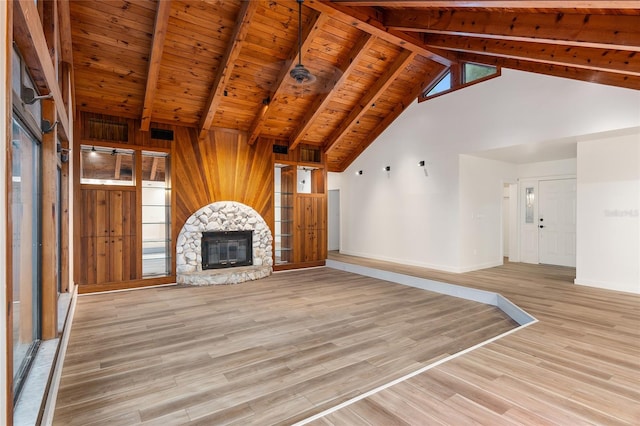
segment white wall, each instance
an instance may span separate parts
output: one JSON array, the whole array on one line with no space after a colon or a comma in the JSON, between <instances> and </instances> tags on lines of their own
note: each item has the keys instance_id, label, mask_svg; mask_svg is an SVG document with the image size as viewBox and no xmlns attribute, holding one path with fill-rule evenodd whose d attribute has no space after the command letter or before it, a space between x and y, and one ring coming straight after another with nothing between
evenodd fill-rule
<instances>
[{"instance_id":1,"label":"white wall","mask_svg":"<svg viewBox=\"0 0 640 426\"><path fill-rule=\"evenodd\" d=\"M518 178L522 179L531 178L555 176L575 176L577 172L577 158L569 158L571 159L566 159L551 161L540 162L521 164L518 165L517 170Z\"/></svg>"},{"instance_id":2,"label":"white wall","mask_svg":"<svg viewBox=\"0 0 640 426\"><path fill-rule=\"evenodd\" d=\"M465 155L460 155L460 183L459 192L460 220L459 224L460 232L460 271L469 271L503 264L502 252L503 238L502 220L504 189L504 182L516 182L516 166L513 164Z\"/></svg>"},{"instance_id":3,"label":"white wall","mask_svg":"<svg viewBox=\"0 0 640 426\"><path fill-rule=\"evenodd\" d=\"M629 131L620 131L588 138L578 143L577 212L577 271L575 283L640 294L640 127Z\"/></svg>"},{"instance_id":4,"label":"white wall","mask_svg":"<svg viewBox=\"0 0 640 426\"><path fill-rule=\"evenodd\" d=\"M500 229L486 230L490 237L486 245L481 236L471 236L467 224L462 235L460 217L471 217L477 207L460 206L460 166L459 155L502 147L555 140L609 130L640 125L640 92L624 89L508 70L500 77L420 104L414 103L342 174L339 184L341 191L341 250L346 253L453 271L464 270L478 263L468 255L467 238L476 238L474 247L480 250L493 246L493 238L500 235ZM418 165L419 160L426 160L428 177ZM391 173L382 172L382 167L391 165ZM496 253L488 253L486 259L493 259ZM361 169L365 173L359 177L354 173ZM337 180L330 178L330 185Z\"/></svg>"}]
</instances>

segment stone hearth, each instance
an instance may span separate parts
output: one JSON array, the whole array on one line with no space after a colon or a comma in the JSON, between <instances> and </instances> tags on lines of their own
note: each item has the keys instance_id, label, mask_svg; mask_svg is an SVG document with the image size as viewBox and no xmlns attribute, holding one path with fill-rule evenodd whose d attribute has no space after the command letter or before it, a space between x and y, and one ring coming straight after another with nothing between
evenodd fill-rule
<instances>
[{"instance_id":1,"label":"stone hearth","mask_svg":"<svg viewBox=\"0 0 640 426\"><path fill-rule=\"evenodd\" d=\"M271 232L265 221L254 209L241 203L229 201L213 203L203 207L189 217L178 235L176 247L177 282L181 284L202 285L225 284L232 284L268 277L273 272L272 246L273 240ZM201 240L203 231L235 231L238 230L253 230L253 266L202 270Z\"/></svg>"}]
</instances>

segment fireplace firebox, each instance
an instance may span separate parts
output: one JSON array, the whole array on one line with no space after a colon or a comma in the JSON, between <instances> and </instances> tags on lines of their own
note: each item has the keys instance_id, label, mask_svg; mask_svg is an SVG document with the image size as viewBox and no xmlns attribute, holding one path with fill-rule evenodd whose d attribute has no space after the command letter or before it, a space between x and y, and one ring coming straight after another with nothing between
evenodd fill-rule
<instances>
[{"instance_id":1,"label":"fireplace firebox","mask_svg":"<svg viewBox=\"0 0 640 426\"><path fill-rule=\"evenodd\" d=\"M202 232L201 254L202 258L202 269L214 269L244 266L248 266L253 264L252 254L253 248L253 243L252 239L253 231L217 231L213 232Z\"/></svg>"}]
</instances>

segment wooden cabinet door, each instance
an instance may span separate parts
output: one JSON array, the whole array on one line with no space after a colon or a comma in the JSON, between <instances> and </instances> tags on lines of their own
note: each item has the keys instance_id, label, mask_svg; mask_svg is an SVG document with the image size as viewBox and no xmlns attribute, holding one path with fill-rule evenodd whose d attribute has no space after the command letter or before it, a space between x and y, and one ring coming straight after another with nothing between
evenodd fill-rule
<instances>
[{"instance_id":1,"label":"wooden cabinet door","mask_svg":"<svg viewBox=\"0 0 640 426\"><path fill-rule=\"evenodd\" d=\"M310 262L322 260L326 259L326 199L323 194L315 194L311 195L299 195L296 207L296 226L297 242L295 252L296 262Z\"/></svg>"},{"instance_id":2,"label":"wooden cabinet door","mask_svg":"<svg viewBox=\"0 0 640 426\"><path fill-rule=\"evenodd\" d=\"M136 192L132 190L112 189L82 189L81 194L81 215L80 224L81 240L80 257L81 265L80 284L98 284L112 282L132 280L137 278L137 264L142 261L138 257L136 241Z\"/></svg>"},{"instance_id":3,"label":"wooden cabinet door","mask_svg":"<svg viewBox=\"0 0 640 426\"><path fill-rule=\"evenodd\" d=\"M109 235L109 211L108 200L109 196L108 191L104 190L88 189L81 190L81 216L80 227L81 237L92 237L105 236Z\"/></svg>"}]
</instances>

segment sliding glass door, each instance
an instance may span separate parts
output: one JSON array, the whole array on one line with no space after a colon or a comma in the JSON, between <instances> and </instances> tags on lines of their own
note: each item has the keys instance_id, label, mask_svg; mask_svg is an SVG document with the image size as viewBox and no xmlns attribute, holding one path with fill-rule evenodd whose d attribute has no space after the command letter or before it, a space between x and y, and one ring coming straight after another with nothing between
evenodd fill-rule
<instances>
[{"instance_id":1,"label":"sliding glass door","mask_svg":"<svg viewBox=\"0 0 640 426\"><path fill-rule=\"evenodd\" d=\"M12 145L11 149L12 167L11 209L12 219L12 258L13 297L12 306L13 336L13 363L14 399L17 397L36 351L40 336L40 277L41 227L40 190L41 186L40 143L27 131L25 126L14 118L12 129Z\"/></svg>"}]
</instances>

